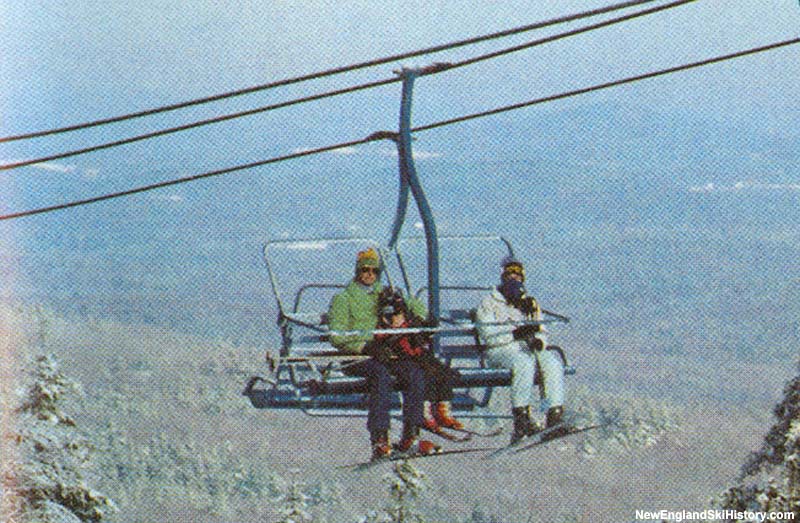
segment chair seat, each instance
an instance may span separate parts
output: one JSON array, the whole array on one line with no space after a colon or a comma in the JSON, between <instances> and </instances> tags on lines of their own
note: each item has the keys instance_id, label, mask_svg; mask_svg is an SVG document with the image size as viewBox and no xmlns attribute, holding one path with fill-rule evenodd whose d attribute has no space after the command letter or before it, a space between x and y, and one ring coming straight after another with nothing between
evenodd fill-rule
<instances>
[{"instance_id":1,"label":"chair seat","mask_svg":"<svg viewBox=\"0 0 800 523\"><path fill-rule=\"evenodd\" d=\"M499 368L486 368L470 367L468 368L455 368L459 375L459 380L452 384L453 388L473 388L507 386L511 384L512 374L509 369ZM360 394L368 392L366 378L355 376L335 376L322 380L311 380L305 383L308 392L314 395ZM575 369L571 365L564 368L564 375L575 375ZM534 383L539 384L539 373L537 372ZM398 390L396 383L394 390Z\"/></svg>"},{"instance_id":2,"label":"chair seat","mask_svg":"<svg viewBox=\"0 0 800 523\"><path fill-rule=\"evenodd\" d=\"M511 382L511 370L505 369L461 368L454 369L459 373L460 379L452 384L454 388L467 388L493 386L508 386ZM367 393L367 378L355 376L336 376L321 380L311 380L306 384L310 393L315 395ZM394 390L398 390L396 384Z\"/></svg>"}]
</instances>

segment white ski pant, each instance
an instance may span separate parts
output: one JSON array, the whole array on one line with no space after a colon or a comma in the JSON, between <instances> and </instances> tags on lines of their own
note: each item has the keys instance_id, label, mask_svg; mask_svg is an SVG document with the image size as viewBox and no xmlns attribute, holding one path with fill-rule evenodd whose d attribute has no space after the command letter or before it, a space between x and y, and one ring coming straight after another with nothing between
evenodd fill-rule
<instances>
[{"instance_id":1,"label":"white ski pant","mask_svg":"<svg viewBox=\"0 0 800 523\"><path fill-rule=\"evenodd\" d=\"M542 410L546 410L551 407L562 406L564 402L564 370L563 363L557 352L548 350L532 351L522 342L514 342L491 348L486 351L486 360L489 366L496 368L504 368L512 370L511 399L513 408L529 406L533 403L534 381L537 362L540 369L543 386L542 403Z\"/></svg>"}]
</instances>

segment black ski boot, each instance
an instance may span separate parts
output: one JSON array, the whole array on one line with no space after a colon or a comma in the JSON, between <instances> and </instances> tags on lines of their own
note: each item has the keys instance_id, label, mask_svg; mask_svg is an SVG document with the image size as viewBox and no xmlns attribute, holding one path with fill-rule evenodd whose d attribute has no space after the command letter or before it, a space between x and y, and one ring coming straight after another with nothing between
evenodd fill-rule
<instances>
[{"instance_id":1,"label":"black ski boot","mask_svg":"<svg viewBox=\"0 0 800 523\"><path fill-rule=\"evenodd\" d=\"M511 445L514 445L522 439L533 435L542 430L540 426L532 421L530 415L530 409L529 405L524 407L516 407L512 409L513 421L513 430L511 438Z\"/></svg>"},{"instance_id":2,"label":"black ski boot","mask_svg":"<svg viewBox=\"0 0 800 523\"><path fill-rule=\"evenodd\" d=\"M563 420L563 406L555 406L548 409L546 416L546 429L553 429L548 432L547 439L557 437L566 434L569 430L568 426Z\"/></svg>"},{"instance_id":3,"label":"black ski boot","mask_svg":"<svg viewBox=\"0 0 800 523\"><path fill-rule=\"evenodd\" d=\"M546 420L546 428L550 428L562 422L563 418L563 406L557 406L556 407L552 407L547 411Z\"/></svg>"}]
</instances>

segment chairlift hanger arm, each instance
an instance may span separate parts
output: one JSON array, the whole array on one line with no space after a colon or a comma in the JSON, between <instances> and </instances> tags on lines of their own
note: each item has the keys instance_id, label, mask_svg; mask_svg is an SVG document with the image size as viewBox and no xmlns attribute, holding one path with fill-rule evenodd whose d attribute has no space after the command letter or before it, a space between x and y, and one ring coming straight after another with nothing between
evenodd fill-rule
<instances>
[{"instance_id":1,"label":"chairlift hanger arm","mask_svg":"<svg viewBox=\"0 0 800 523\"><path fill-rule=\"evenodd\" d=\"M414 81L418 76L441 66L435 64L427 68L417 69L404 68L397 72L402 78L402 95L399 122L399 131L396 142L398 150L400 179L400 188L397 211L392 230L389 248L394 248L401 232L407 208L409 191L413 196L421 218L425 235L427 251L428 287L433 290L428 294L428 314L431 321L437 324L440 310L439 301L439 257L437 233L433 214L417 174L413 158L411 128L411 115Z\"/></svg>"}]
</instances>

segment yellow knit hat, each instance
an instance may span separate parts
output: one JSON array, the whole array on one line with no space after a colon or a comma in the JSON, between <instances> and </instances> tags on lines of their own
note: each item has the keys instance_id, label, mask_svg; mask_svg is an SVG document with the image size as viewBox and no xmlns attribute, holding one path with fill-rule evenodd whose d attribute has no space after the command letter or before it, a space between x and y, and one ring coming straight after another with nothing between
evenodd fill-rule
<instances>
[{"instance_id":1,"label":"yellow knit hat","mask_svg":"<svg viewBox=\"0 0 800 523\"><path fill-rule=\"evenodd\" d=\"M380 269L380 257L377 251L373 247L363 251L358 252L356 266L356 270L359 270L363 267L372 267Z\"/></svg>"},{"instance_id":2,"label":"yellow knit hat","mask_svg":"<svg viewBox=\"0 0 800 523\"><path fill-rule=\"evenodd\" d=\"M523 281L525 280L525 270L523 264L518 260L514 258L509 256L504 259L502 265L502 272L501 279L505 280L509 275L513 274L517 274L521 276Z\"/></svg>"}]
</instances>

